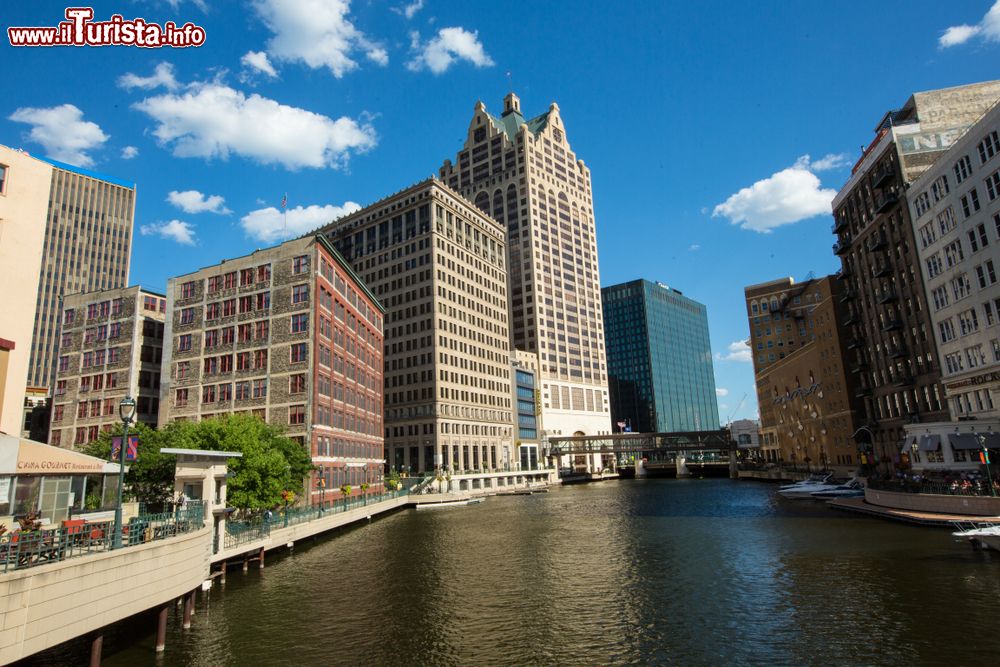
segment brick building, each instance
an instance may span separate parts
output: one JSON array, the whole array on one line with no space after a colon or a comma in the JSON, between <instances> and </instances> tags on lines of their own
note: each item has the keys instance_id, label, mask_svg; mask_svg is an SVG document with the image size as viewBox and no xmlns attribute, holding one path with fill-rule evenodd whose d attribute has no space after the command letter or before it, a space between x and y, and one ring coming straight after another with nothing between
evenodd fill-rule
<instances>
[{"instance_id":1,"label":"brick building","mask_svg":"<svg viewBox=\"0 0 1000 667\"><path fill-rule=\"evenodd\" d=\"M386 307L385 391L386 451L390 467L428 472L442 466L455 470L495 469L517 458L512 439L512 397L504 236L503 228L437 179L427 179L320 229L345 256Z\"/></svg>"},{"instance_id":2,"label":"brick building","mask_svg":"<svg viewBox=\"0 0 1000 667\"><path fill-rule=\"evenodd\" d=\"M137 420L156 427L159 408L160 367L163 343L166 296L135 286L124 288L74 294L64 297L61 318L61 336L53 391L48 443L52 445L67 447L79 446L97 439L101 431L107 431L120 421L117 404L128 394L137 400Z\"/></svg>"},{"instance_id":3,"label":"brick building","mask_svg":"<svg viewBox=\"0 0 1000 667\"><path fill-rule=\"evenodd\" d=\"M287 435L308 449L318 469L310 483L312 503L319 502L321 494L317 482L321 477L326 483L326 492L335 496L340 485L369 483L374 491L381 488L383 465L383 307L326 239L319 235L304 237L171 279L168 283L166 335L160 409L161 423L177 420L201 420L228 413L250 413L286 429Z\"/></svg>"}]
</instances>

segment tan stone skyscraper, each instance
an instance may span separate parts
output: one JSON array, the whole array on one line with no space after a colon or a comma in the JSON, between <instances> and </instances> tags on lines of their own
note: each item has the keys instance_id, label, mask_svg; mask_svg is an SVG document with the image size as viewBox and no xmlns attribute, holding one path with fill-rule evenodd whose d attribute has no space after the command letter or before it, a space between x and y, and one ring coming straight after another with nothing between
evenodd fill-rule
<instances>
[{"instance_id":1,"label":"tan stone skyscraper","mask_svg":"<svg viewBox=\"0 0 1000 667\"><path fill-rule=\"evenodd\" d=\"M481 101L476 104L465 142L455 164L447 159L440 170L441 179L505 227L507 236L511 339L513 348L539 353L543 420L546 435L598 434L611 432L603 322L590 171L570 148L557 104L553 103L545 113L527 120L522 116L519 98L511 92L504 98L504 111L499 117L489 114Z\"/></svg>"},{"instance_id":2,"label":"tan stone skyscraper","mask_svg":"<svg viewBox=\"0 0 1000 667\"><path fill-rule=\"evenodd\" d=\"M135 185L118 179L45 158L52 166L47 216L38 222L46 227L38 280L37 303L28 378L28 386L50 387L54 375L60 337L61 298L66 294L124 288L128 280L135 201Z\"/></svg>"}]
</instances>

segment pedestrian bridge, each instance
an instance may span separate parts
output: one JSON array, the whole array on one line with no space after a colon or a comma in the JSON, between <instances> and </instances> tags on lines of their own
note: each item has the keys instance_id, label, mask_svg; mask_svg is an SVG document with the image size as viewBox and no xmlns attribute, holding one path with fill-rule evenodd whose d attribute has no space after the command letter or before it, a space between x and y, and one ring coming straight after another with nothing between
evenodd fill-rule
<instances>
[{"instance_id":1,"label":"pedestrian bridge","mask_svg":"<svg viewBox=\"0 0 1000 667\"><path fill-rule=\"evenodd\" d=\"M712 431L678 432L664 433L628 433L594 436L549 437L549 456L556 456L586 454L632 454L675 455L679 453L703 452L707 456L723 457L728 458L730 452L736 450L736 445L727 429Z\"/></svg>"}]
</instances>

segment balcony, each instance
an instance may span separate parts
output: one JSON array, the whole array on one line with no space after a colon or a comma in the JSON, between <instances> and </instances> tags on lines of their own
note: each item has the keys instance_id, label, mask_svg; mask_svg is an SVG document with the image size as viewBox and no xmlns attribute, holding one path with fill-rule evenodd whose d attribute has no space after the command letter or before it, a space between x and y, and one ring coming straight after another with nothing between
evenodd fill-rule
<instances>
[{"instance_id":1,"label":"balcony","mask_svg":"<svg viewBox=\"0 0 1000 667\"><path fill-rule=\"evenodd\" d=\"M856 397L861 398L868 397L872 395L872 390L867 387L860 387L855 394Z\"/></svg>"},{"instance_id":2,"label":"balcony","mask_svg":"<svg viewBox=\"0 0 1000 667\"><path fill-rule=\"evenodd\" d=\"M887 318L881 328L882 332L887 332L896 330L900 329L902 325L901 320L894 318Z\"/></svg>"},{"instance_id":3,"label":"balcony","mask_svg":"<svg viewBox=\"0 0 1000 667\"><path fill-rule=\"evenodd\" d=\"M865 244L867 250L871 252L877 250L884 248L886 245L886 239L883 233L876 232L868 238Z\"/></svg>"},{"instance_id":4,"label":"balcony","mask_svg":"<svg viewBox=\"0 0 1000 667\"><path fill-rule=\"evenodd\" d=\"M908 355L908 351L906 347L902 345L889 345L886 349L887 356L892 359L906 358Z\"/></svg>"},{"instance_id":5,"label":"balcony","mask_svg":"<svg viewBox=\"0 0 1000 667\"><path fill-rule=\"evenodd\" d=\"M851 238L846 236L835 243L834 243L832 247L835 254L840 255L844 254L848 250L851 243Z\"/></svg>"},{"instance_id":6,"label":"balcony","mask_svg":"<svg viewBox=\"0 0 1000 667\"><path fill-rule=\"evenodd\" d=\"M853 374L858 374L863 372L868 369L868 365L866 361L861 360L851 366L850 371Z\"/></svg>"},{"instance_id":7,"label":"balcony","mask_svg":"<svg viewBox=\"0 0 1000 667\"><path fill-rule=\"evenodd\" d=\"M856 294L854 290L850 288L846 288L840 298L841 303L845 303L856 298Z\"/></svg>"},{"instance_id":8,"label":"balcony","mask_svg":"<svg viewBox=\"0 0 1000 667\"><path fill-rule=\"evenodd\" d=\"M872 268L872 276L877 278L880 277L884 277L888 275L892 272L892 266L888 262L882 261L878 261Z\"/></svg>"},{"instance_id":9,"label":"balcony","mask_svg":"<svg viewBox=\"0 0 1000 667\"><path fill-rule=\"evenodd\" d=\"M914 379L912 375L908 374L898 377L894 384L898 387L906 387L914 385Z\"/></svg>"},{"instance_id":10,"label":"balcony","mask_svg":"<svg viewBox=\"0 0 1000 667\"><path fill-rule=\"evenodd\" d=\"M898 201L899 197L895 192L885 192L876 199L875 206L875 211L876 215L883 213L891 208Z\"/></svg>"},{"instance_id":11,"label":"balcony","mask_svg":"<svg viewBox=\"0 0 1000 667\"><path fill-rule=\"evenodd\" d=\"M859 319L857 315L851 312L842 322L843 326L848 326L859 323Z\"/></svg>"},{"instance_id":12,"label":"balcony","mask_svg":"<svg viewBox=\"0 0 1000 667\"><path fill-rule=\"evenodd\" d=\"M888 180L894 176L893 164L887 162L883 162L872 172L872 187L880 187L885 184Z\"/></svg>"},{"instance_id":13,"label":"balcony","mask_svg":"<svg viewBox=\"0 0 1000 667\"><path fill-rule=\"evenodd\" d=\"M859 349L864 346L864 342L860 339L856 338L853 338L848 341L847 345L847 349L851 350L855 349Z\"/></svg>"},{"instance_id":14,"label":"balcony","mask_svg":"<svg viewBox=\"0 0 1000 667\"><path fill-rule=\"evenodd\" d=\"M896 301L898 298L897 292L893 289L884 290L878 295L876 300L878 304L885 304Z\"/></svg>"},{"instance_id":15,"label":"balcony","mask_svg":"<svg viewBox=\"0 0 1000 667\"><path fill-rule=\"evenodd\" d=\"M841 230L848 227L848 222L845 216L844 218L835 218L835 222L831 225L831 231L836 234Z\"/></svg>"},{"instance_id":16,"label":"balcony","mask_svg":"<svg viewBox=\"0 0 1000 667\"><path fill-rule=\"evenodd\" d=\"M835 278L841 280L845 280L850 277L853 273L850 267L845 265L835 274Z\"/></svg>"}]
</instances>

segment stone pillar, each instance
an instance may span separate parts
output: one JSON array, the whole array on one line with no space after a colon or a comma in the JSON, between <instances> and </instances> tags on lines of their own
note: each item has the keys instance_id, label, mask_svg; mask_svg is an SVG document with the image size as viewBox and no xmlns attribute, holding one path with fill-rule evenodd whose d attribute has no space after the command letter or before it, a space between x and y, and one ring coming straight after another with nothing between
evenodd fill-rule
<instances>
[{"instance_id":1,"label":"stone pillar","mask_svg":"<svg viewBox=\"0 0 1000 667\"><path fill-rule=\"evenodd\" d=\"M191 625L191 619L193 614L194 600L194 591L184 596L184 609L182 625L183 629L190 629Z\"/></svg>"},{"instance_id":2,"label":"stone pillar","mask_svg":"<svg viewBox=\"0 0 1000 667\"><path fill-rule=\"evenodd\" d=\"M90 667L100 667L102 655L103 639L103 634L98 633L94 636L91 642L90 659L89 663Z\"/></svg>"},{"instance_id":3,"label":"stone pillar","mask_svg":"<svg viewBox=\"0 0 1000 667\"><path fill-rule=\"evenodd\" d=\"M645 478L647 475L647 471L645 467L645 463L640 454L641 453L637 453L635 457L635 478Z\"/></svg>"},{"instance_id":4,"label":"stone pillar","mask_svg":"<svg viewBox=\"0 0 1000 667\"><path fill-rule=\"evenodd\" d=\"M160 608L158 613L157 632L156 636L155 651L158 653L165 651L165 646L167 626L168 612L169 607L165 605Z\"/></svg>"}]
</instances>

